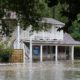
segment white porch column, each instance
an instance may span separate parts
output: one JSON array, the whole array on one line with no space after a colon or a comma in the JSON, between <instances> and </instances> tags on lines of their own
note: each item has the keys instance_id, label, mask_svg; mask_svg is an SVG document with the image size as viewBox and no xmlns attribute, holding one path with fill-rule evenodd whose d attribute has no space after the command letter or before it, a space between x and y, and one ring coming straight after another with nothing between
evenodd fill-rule
<instances>
[{"instance_id":1,"label":"white porch column","mask_svg":"<svg viewBox=\"0 0 80 80\"><path fill-rule=\"evenodd\" d=\"M40 45L40 61L41 63L43 59L42 56L43 52L42 49L42 45Z\"/></svg>"},{"instance_id":2,"label":"white porch column","mask_svg":"<svg viewBox=\"0 0 80 80\"><path fill-rule=\"evenodd\" d=\"M25 65L25 44L23 42L23 62Z\"/></svg>"},{"instance_id":3,"label":"white porch column","mask_svg":"<svg viewBox=\"0 0 80 80\"><path fill-rule=\"evenodd\" d=\"M56 44L55 49L55 61L58 61L58 46Z\"/></svg>"},{"instance_id":4,"label":"white porch column","mask_svg":"<svg viewBox=\"0 0 80 80\"><path fill-rule=\"evenodd\" d=\"M71 46L71 59L73 62L74 58L74 46Z\"/></svg>"},{"instance_id":5,"label":"white porch column","mask_svg":"<svg viewBox=\"0 0 80 80\"><path fill-rule=\"evenodd\" d=\"M17 49L20 49L20 24L18 22L17 31Z\"/></svg>"},{"instance_id":6,"label":"white porch column","mask_svg":"<svg viewBox=\"0 0 80 80\"><path fill-rule=\"evenodd\" d=\"M32 38L30 38L30 61L32 64Z\"/></svg>"}]
</instances>

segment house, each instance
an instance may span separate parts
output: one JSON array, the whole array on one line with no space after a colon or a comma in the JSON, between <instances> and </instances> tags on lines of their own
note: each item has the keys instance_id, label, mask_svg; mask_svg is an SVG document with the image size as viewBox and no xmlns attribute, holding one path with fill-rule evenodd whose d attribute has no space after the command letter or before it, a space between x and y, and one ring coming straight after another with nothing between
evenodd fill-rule
<instances>
[{"instance_id":1,"label":"house","mask_svg":"<svg viewBox=\"0 0 80 80\"><path fill-rule=\"evenodd\" d=\"M0 21L0 42L3 43L1 42L5 43L3 42L7 41L7 37L5 33L4 32L3 30L2 32L2 20L4 20L4 22L9 21L16 21L16 12L10 11L6 11L6 13Z\"/></svg>"},{"instance_id":2,"label":"house","mask_svg":"<svg viewBox=\"0 0 80 80\"><path fill-rule=\"evenodd\" d=\"M58 28L64 27L65 24L52 18L45 18L40 22L49 24L52 26L46 31L44 31L44 30L36 32L37 31L31 32L31 25L25 30L20 29L19 23L18 26L14 33L15 38L13 44L14 49L23 49L24 61L25 62L29 61L31 62L35 60L37 60L41 62L47 60L53 60L57 61L61 59L69 59L74 60L74 46L79 46L80 44L80 42L79 41L75 41L68 33L64 33L63 30L59 31L58 32Z\"/></svg>"}]
</instances>

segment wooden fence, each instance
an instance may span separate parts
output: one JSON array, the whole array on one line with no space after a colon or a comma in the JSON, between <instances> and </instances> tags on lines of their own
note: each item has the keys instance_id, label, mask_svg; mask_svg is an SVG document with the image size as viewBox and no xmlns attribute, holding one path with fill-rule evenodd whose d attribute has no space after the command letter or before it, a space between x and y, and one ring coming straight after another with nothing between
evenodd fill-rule
<instances>
[{"instance_id":1,"label":"wooden fence","mask_svg":"<svg viewBox=\"0 0 80 80\"><path fill-rule=\"evenodd\" d=\"M23 50L21 49L14 49L10 58L10 62L12 63L16 63L23 62Z\"/></svg>"}]
</instances>

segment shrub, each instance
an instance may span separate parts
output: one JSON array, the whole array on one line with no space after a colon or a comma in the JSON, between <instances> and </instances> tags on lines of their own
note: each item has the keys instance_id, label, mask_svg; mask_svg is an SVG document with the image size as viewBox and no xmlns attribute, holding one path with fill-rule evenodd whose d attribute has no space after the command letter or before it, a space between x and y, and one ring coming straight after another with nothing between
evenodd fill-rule
<instances>
[{"instance_id":1,"label":"shrub","mask_svg":"<svg viewBox=\"0 0 80 80\"><path fill-rule=\"evenodd\" d=\"M0 62L9 62L9 60L12 54L12 50L10 49L1 49L0 52Z\"/></svg>"},{"instance_id":2,"label":"shrub","mask_svg":"<svg viewBox=\"0 0 80 80\"><path fill-rule=\"evenodd\" d=\"M2 43L0 43L0 49L3 49L4 48L4 44Z\"/></svg>"},{"instance_id":3,"label":"shrub","mask_svg":"<svg viewBox=\"0 0 80 80\"><path fill-rule=\"evenodd\" d=\"M80 46L76 47L75 46L74 53L75 59L80 59Z\"/></svg>"}]
</instances>

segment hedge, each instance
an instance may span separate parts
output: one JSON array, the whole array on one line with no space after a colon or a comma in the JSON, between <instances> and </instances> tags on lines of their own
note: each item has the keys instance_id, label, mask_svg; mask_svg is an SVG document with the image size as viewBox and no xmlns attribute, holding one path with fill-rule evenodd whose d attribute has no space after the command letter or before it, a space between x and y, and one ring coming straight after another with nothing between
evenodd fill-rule
<instances>
[{"instance_id":1,"label":"hedge","mask_svg":"<svg viewBox=\"0 0 80 80\"><path fill-rule=\"evenodd\" d=\"M3 63L9 62L9 60L12 54L12 50L10 49L1 49L0 52L0 62L5 62Z\"/></svg>"}]
</instances>

